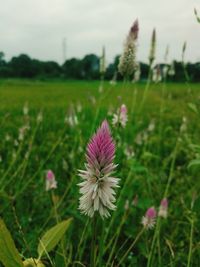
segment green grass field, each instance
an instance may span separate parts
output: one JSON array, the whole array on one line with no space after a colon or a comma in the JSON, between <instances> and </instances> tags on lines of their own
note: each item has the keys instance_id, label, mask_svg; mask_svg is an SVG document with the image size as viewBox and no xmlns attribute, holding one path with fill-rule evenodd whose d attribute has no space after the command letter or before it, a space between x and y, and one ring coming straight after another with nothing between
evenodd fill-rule
<instances>
[{"instance_id":1,"label":"green grass field","mask_svg":"<svg viewBox=\"0 0 200 267\"><path fill-rule=\"evenodd\" d=\"M103 92L99 92L99 82L75 81L48 81L0 80L0 123L1 127L0 138L0 214L10 231L22 259L33 257L37 259L37 244L44 232L63 219L74 218L61 243L41 259L46 266L90 266L90 258L92 234L90 219L80 213L78 209L79 189L77 185L80 181L77 170L84 168L86 146L90 138L105 117L109 122L116 145L116 154L115 163L118 164L116 176L120 178L120 187L117 191L117 210L111 213L111 217L103 221L98 217L96 233L96 266L132 266L165 267L200 266L200 194L199 168L200 164L200 89L199 84L151 84L143 106L141 106L145 84L119 83L115 86L105 83ZM132 248L132 244L142 228L141 221L147 209L152 206L159 208L160 202L165 195L169 201L169 210L167 219L158 218L156 226L151 230L144 231ZM125 128L112 126L112 116L123 103L128 107L128 122ZM50 192L45 192L45 172L50 169L54 172L58 183L58 188ZM24 116L23 109L24 105L28 105L28 114ZM38 114L42 112L42 121L37 120ZM73 124L75 114L78 123Z\"/></svg>"}]
</instances>

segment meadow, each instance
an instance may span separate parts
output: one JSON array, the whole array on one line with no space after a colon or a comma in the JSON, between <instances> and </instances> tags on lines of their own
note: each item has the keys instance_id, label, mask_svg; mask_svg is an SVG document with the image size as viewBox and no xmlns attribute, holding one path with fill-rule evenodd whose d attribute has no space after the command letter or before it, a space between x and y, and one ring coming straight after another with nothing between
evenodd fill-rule
<instances>
[{"instance_id":1,"label":"meadow","mask_svg":"<svg viewBox=\"0 0 200 267\"><path fill-rule=\"evenodd\" d=\"M37 258L37 245L44 233L56 224L68 219L66 229L51 234L53 241L52 249L46 248L42 254L40 264L34 261L23 266L146 266L151 267L200 266L200 241L199 237L200 193L199 169L200 165L200 126L199 119L200 89L198 84L176 83L151 83L142 106L145 84L120 82L115 85L106 82L100 87L100 81L41 81L19 80L0 80L0 122L1 126L0 139L0 214L10 232L21 259ZM86 147L89 140L101 124L107 118L116 147L116 155L114 162L118 165L114 175L119 178L119 187L116 192L116 210L111 212L111 217L102 220L100 216L95 216L95 230L91 218L82 214L78 208L80 195L77 184L82 181L78 174L78 169L84 169ZM146 229L140 224L148 208L155 207L157 211L163 198L167 199L169 204L166 218L157 217L153 229ZM127 106L128 121L125 126L113 125L113 116L123 103ZM57 182L57 189L46 190L46 173L49 169L53 171ZM5 251L3 240L3 227L1 220L0 259ZM22 266L17 261L8 266ZM10 252L10 259L14 252Z\"/></svg>"}]
</instances>

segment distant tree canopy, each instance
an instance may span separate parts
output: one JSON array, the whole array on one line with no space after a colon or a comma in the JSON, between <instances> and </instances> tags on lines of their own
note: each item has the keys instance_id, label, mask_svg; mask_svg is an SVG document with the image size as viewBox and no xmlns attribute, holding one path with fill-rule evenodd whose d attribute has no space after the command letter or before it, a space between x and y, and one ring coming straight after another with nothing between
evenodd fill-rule
<instances>
[{"instance_id":1,"label":"distant tree canopy","mask_svg":"<svg viewBox=\"0 0 200 267\"><path fill-rule=\"evenodd\" d=\"M52 78L92 80L96 80L100 78L99 68L100 62L100 57L94 54L89 54L85 56L81 59L73 58L66 60L63 65L59 65L57 62L51 61L42 61L35 59L30 58L27 54L22 54L18 56L12 57L10 61L6 61L4 53L0 51L0 78L28 78L45 79ZM189 63L185 64L185 66L190 82L200 82L200 62L195 63ZM168 77L167 81L182 82L186 80L185 76L184 69L182 62L174 61L174 75ZM114 58L113 62L108 65L106 70L105 77L106 80L110 80L117 75L117 79L121 80L122 78L117 71L117 67L119 63L119 55ZM141 80L146 80L148 76L149 69L149 65L142 62L140 62L141 76ZM163 68L166 64L159 64Z\"/></svg>"}]
</instances>

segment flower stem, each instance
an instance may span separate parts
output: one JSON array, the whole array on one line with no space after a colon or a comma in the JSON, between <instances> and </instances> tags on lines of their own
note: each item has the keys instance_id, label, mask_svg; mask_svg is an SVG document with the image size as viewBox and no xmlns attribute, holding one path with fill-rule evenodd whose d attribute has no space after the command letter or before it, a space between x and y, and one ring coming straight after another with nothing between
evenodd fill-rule
<instances>
[{"instance_id":1,"label":"flower stem","mask_svg":"<svg viewBox=\"0 0 200 267\"><path fill-rule=\"evenodd\" d=\"M192 252L193 240L194 225L194 221L192 217L191 222L190 237L189 251L188 256L187 267L190 267L191 265Z\"/></svg>"},{"instance_id":2,"label":"flower stem","mask_svg":"<svg viewBox=\"0 0 200 267\"><path fill-rule=\"evenodd\" d=\"M96 265L96 224L97 222L95 214L92 221L92 240L91 255L91 262L90 266L93 267L97 266Z\"/></svg>"},{"instance_id":3,"label":"flower stem","mask_svg":"<svg viewBox=\"0 0 200 267\"><path fill-rule=\"evenodd\" d=\"M125 253L124 255L119 262L117 266L121 266L122 263L128 255L134 246L140 238L142 235L145 229L145 227L143 227L140 232L139 232L134 240L128 249Z\"/></svg>"}]
</instances>

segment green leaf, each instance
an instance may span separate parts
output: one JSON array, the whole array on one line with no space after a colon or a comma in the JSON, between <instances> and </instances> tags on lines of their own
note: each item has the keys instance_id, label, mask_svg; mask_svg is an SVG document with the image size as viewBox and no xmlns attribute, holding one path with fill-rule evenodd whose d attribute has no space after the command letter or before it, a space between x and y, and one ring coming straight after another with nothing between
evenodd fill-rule
<instances>
[{"instance_id":1,"label":"green leaf","mask_svg":"<svg viewBox=\"0 0 200 267\"><path fill-rule=\"evenodd\" d=\"M200 166L200 159L197 159L193 160L189 163L188 168L190 169L192 167Z\"/></svg>"},{"instance_id":2,"label":"green leaf","mask_svg":"<svg viewBox=\"0 0 200 267\"><path fill-rule=\"evenodd\" d=\"M70 225L72 220L72 218L69 218L69 219L59 223L46 232L41 239L38 246L38 250L39 258L40 258L54 249L59 242L62 238L66 231Z\"/></svg>"},{"instance_id":3,"label":"green leaf","mask_svg":"<svg viewBox=\"0 0 200 267\"><path fill-rule=\"evenodd\" d=\"M23 267L23 263L21 259L18 251L15 246L14 242L11 236L11 235L2 219L0 219L0 260L3 264L6 267Z\"/></svg>"},{"instance_id":4,"label":"green leaf","mask_svg":"<svg viewBox=\"0 0 200 267\"><path fill-rule=\"evenodd\" d=\"M197 114L199 113L197 108L195 104L193 103L188 103L188 106L190 110Z\"/></svg>"}]
</instances>

